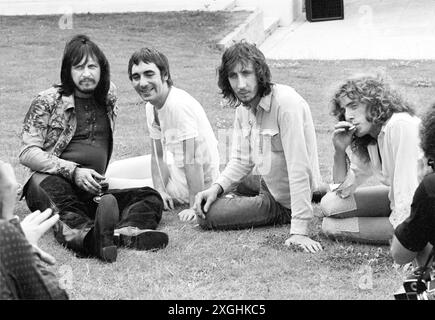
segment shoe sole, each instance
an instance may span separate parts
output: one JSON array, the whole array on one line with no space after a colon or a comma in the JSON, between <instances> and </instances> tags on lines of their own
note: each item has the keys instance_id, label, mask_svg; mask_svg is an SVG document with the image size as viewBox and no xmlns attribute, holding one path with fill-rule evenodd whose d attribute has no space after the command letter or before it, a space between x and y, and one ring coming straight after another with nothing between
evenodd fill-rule
<instances>
[{"instance_id":1,"label":"shoe sole","mask_svg":"<svg viewBox=\"0 0 435 320\"><path fill-rule=\"evenodd\" d=\"M115 262L117 257L117 248L114 242L114 238L103 234L105 232L110 230L114 230L115 226L119 219L119 211L117 207L117 202L113 195L105 195L101 198L99 206L97 209L97 215L101 215L103 216L96 219L99 219L98 224L101 230L100 239L96 240L100 243L98 251L98 257L102 260L106 262ZM103 247L103 243L108 244ZM107 215L110 211L111 215Z\"/></svg>"},{"instance_id":2,"label":"shoe sole","mask_svg":"<svg viewBox=\"0 0 435 320\"><path fill-rule=\"evenodd\" d=\"M166 247L169 241L168 235L163 232L152 230L148 230L134 236L130 236L121 234L119 236L121 245L138 250L157 250L162 249Z\"/></svg>"}]
</instances>

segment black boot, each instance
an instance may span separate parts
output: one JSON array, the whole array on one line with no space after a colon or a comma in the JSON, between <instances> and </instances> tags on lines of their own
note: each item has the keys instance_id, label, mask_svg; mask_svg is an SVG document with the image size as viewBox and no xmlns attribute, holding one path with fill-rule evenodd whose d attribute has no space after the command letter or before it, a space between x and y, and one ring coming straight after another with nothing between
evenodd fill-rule
<instances>
[{"instance_id":1,"label":"black boot","mask_svg":"<svg viewBox=\"0 0 435 320\"><path fill-rule=\"evenodd\" d=\"M110 262L116 261L117 255L117 248L114 242L114 229L119 220L119 210L117 201L113 195L109 194L106 194L102 196L96 211L94 229L93 227L94 254L103 261Z\"/></svg>"}]
</instances>

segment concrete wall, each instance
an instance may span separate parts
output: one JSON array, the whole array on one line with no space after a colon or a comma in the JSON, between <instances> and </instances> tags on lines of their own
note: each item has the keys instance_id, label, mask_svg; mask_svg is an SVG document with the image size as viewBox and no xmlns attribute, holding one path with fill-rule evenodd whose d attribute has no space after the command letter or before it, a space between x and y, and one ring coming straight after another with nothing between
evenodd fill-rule
<instances>
[{"instance_id":1,"label":"concrete wall","mask_svg":"<svg viewBox=\"0 0 435 320\"><path fill-rule=\"evenodd\" d=\"M302 14L302 10L304 1L302 0L237 0L237 5L242 6L255 6L259 8L263 11L265 17L280 17L280 26L288 26Z\"/></svg>"}]
</instances>

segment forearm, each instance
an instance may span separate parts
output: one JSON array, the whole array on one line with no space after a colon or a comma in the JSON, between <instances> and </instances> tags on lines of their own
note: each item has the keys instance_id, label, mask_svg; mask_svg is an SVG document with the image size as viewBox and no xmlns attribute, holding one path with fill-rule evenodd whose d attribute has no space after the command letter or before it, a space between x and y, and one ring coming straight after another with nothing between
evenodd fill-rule
<instances>
[{"instance_id":1,"label":"forearm","mask_svg":"<svg viewBox=\"0 0 435 320\"><path fill-rule=\"evenodd\" d=\"M78 164L74 162L65 160L48 153L49 152L44 151L39 147L35 146L31 146L23 149L19 156L20 163L25 166L30 168L31 170L45 173L55 175L60 175L70 180L73 180L73 175L74 171Z\"/></svg>"},{"instance_id":2,"label":"forearm","mask_svg":"<svg viewBox=\"0 0 435 320\"><path fill-rule=\"evenodd\" d=\"M189 192L189 201L191 208L195 202L195 198L196 194L204 189L204 175L202 165L198 164L185 164L184 168Z\"/></svg>"},{"instance_id":3,"label":"forearm","mask_svg":"<svg viewBox=\"0 0 435 320\"><path fill-rule=\"evenodd\" d=\"M167 166L162 166L163 161L160 162L158 166L157 161L157 160L153 153L151 157L151 172L153 184L155 189L158 190L165 190L166 182L167 184L167 178L165 181L165 177L169 177L169 175L167 174L163 175L162 169L163 167L167 170Z\"/></svg>"},{"instance_id":4,"label":"forearm","mask_svg":"<svg viewBox=\"0 0 435 320\"><path fill-rule=\"evenodd\" d=\"M346 153L343 151L338 151L336 150L334 154L333 175L333 179L334 183L340 183L344 181L347 175L347 168Z\"/></svg>"}]
</instances>

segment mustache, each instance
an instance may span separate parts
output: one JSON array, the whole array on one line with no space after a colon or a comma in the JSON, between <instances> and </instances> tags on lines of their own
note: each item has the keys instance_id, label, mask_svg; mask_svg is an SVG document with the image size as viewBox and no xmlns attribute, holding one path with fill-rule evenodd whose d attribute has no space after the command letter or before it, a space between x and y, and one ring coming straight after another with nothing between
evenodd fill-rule
<instances>
[{"instance_id":1,"label":"mustache","mask_svg":"<svg viewBox=\"0 0 435 320\"><path fill-rule=\"evenodd\" d=\"M79 81L80 84L84 82L90 82L95 83L95 80L91 78L84 78Z\"/></svg>"}]
</instances>

